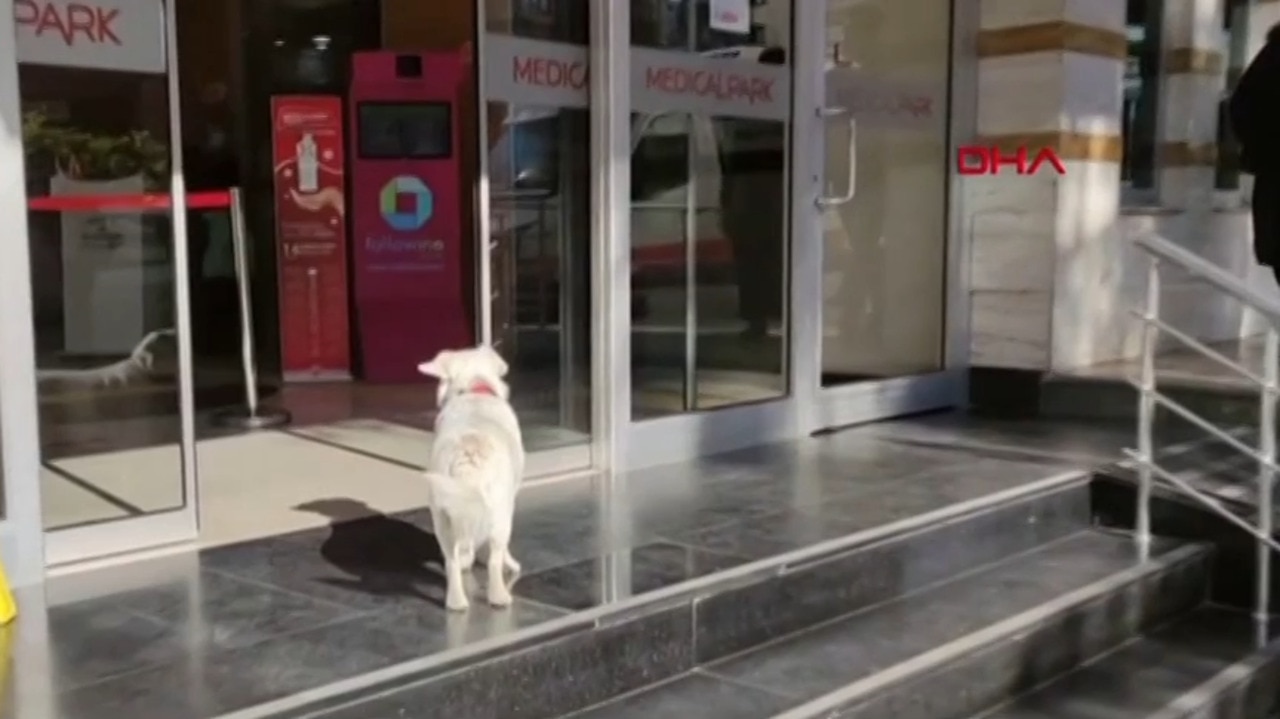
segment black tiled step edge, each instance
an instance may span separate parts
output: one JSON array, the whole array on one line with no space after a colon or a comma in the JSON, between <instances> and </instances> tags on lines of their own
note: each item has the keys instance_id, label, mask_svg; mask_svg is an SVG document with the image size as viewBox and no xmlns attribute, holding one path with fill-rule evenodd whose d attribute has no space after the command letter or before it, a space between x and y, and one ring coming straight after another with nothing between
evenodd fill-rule
<instances>
[{"instance_id":1,"label":"black tiled step edge","mask_svg":"<svg viewBox=\"0 0 1280 719\"><path fill-rule=\"evenodd\" d=\"M1064 475L1009 492L917 517L870 533L853 535L725 571L615 604L582 612L520 631L500 640L473 645L444 660L429 658L231 716L237 717L422 718L544 719L575 711L690 671L697 666L947 579L965 571L1074 534L1089 523L1086 475Z\"/></svg>"},{"instance_id":2,"label":"black tiled step edge","mask_svg":"<svg viewBox=\"0 0 1280 719\"><path fill-rule=\"evenodd\" d=\"M1129 379L1052 374L1042 380L1040 398L1040 415L1049 418L1090 420L1097 419L1136 419L1138 408L1138 391ZM1194 382L1168 377L1157 379L1161 393L1208 420L1220 426L1230 426L1244 424L1256 426L1258 422L1258 396L1256 390ZM1168 412L1159 412L1157 422L1182 424L1184 420L1174 419Z\"/></svg>"},{"instance_id":3,"label":"black tiled step edge","mask_svg":"<svg viewBox=\"0 0 1280 719\"><path fill-rule=\"evenodd\" d=\"M983 719L1072 719L1103 716L1118 719L1262 719L1276 710L1280 689L1280 644L1272 641L1259 648L1255 623L1243 612L1208 605L1132 641L1049 684L984 715Z\"/></svg>"},{"instance_id":4,"label":"black tiled step edge","mask_svg":"<svg viewBox=\"0 0 1280 719\"><path fill-rule=\"evenodd\" d=\"M1216 551L1212 569L1211 598L1215 603L1239 609L1253 610L1256 574L1254 537L1185 494L1157 481L1152 492L1151 520L1153 533L1161 536L1213 544ZM1249 489L1253 479L1250 471L1241 471L1219 444L1207 443L1160 464L1197 487L1216 496L1222 505L1251 523L1256 521L1256 504ZM1091 485L1091 511L1096 523L1106 527L1130 531L1136 524L1137 475L1130 465L1120 464L1096 470ZM1272 573L1271 612L1280 612L1280 574ZM1248 445L1253 439L1241 436ZM1273 536L1280 540L1280 531Z\"/></svg>"},{"instance_id":5,"label":"black tiled step edge","mask_svg":"<svg viewBox=\"0 0 1280 719\"><path fill-rule=\"evenodd\" d=\"M1181 615L1204 601L1210 553L1205 545L1158 543L1157 554L1145 562L1138 558L1131 538L1094 531L1087 531L926 592L878 607L709 669L714 673L767 688L793 693L799 706L776 716L781 719L959 719L987 709L1055 677L1128 640L1138 632ZM785 680L778 668L790 663L798 669ZM824 652L831 657L838 651L849 658L836 662L821 659Z\"/></svg>"}]
</instances>

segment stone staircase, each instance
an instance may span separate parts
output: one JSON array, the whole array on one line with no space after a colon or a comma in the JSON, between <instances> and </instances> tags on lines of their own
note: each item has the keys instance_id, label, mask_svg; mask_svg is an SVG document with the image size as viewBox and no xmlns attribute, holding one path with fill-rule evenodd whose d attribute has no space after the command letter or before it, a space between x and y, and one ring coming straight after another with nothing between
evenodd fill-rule
<instances>
[{"instance_id":1,"label":"stone staircase","mask_svg":"<svg viewBox=\"0 0 1280 719\"><path fill-rule=\"evenodd\" d=\"M371 676L280 709L270 716L336 719L526 719L631 717L913 719L963 719L969 717L1093 719L1103 717L1267 719L1280 707L1280 644L1261 635L1248 613L1214 603L1220 544L1161 538L1144 558L1126 534L1094 523L1099 495L1087 473L1035 483L1020 491L894 522L871 534L859 533L555 620L507 640L484 643L450 658Z\"/></svg>"}]
</instances>

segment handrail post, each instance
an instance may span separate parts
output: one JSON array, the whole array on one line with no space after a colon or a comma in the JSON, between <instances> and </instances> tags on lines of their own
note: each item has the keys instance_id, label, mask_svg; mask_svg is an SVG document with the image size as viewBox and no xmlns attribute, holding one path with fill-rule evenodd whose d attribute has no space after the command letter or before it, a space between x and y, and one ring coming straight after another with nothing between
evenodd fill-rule
<instances>
[{"instance_id":1,"label":"handrail post","mask_svg":"<svg viewBox=\"0 0 1280 719\"><path fill-rule=\"evenodd\" d=\"M264 409L259 403L252 309L251 277L249 268L247 243L247 224L244 212L242 192L237 186L229 189L230 203L231 236L235 273L237 284L241 341L241 359L246 405L215 414L212 419L216 424L241 429L260 429L283 426L292 420L288 411L278 408Z\"/></svg>"},{"instance_id":2,"label":"handrail post","mask_svg":"<svg viewBox=\"0 0 1280 719\"><path fill-rule=\"evenodd\" d=\"M1161 288L1159 260L1152 256L1148 270L1146 301L1143 316L1139 410L1138 415L1138 466L1139 482L1136 508L1135 537L1141 557L1145 561L1149 556L1152 541L1151 518L1151 498L1153 481L1154 445L1154 425L1156 406L1156 382L1155 361L1159 329L1158 325Z\"/></svg>"},{"instance_id":3,"label":"handrail post","mask_svg":"<svg viewBox=\"0 0 1280 719\"><path fill-rule=\"evenodd\" d=\"M1259 423L1258 513L1258 528L1260 537L1272 537L1274 529L1274 499L1273 494L1275 478L1270 468L1277 460L1276 410L1277 395L1280 391L1280 335L1272 322L1268 322L1263 360L1263 375L1266 381L1260 392ZM1271 572L1271 548L1259 537L1256 547L1256 593L1255 618L1260 630L1260 636L1265 637L1270 608Z\"/></svg>"}]
</instances>

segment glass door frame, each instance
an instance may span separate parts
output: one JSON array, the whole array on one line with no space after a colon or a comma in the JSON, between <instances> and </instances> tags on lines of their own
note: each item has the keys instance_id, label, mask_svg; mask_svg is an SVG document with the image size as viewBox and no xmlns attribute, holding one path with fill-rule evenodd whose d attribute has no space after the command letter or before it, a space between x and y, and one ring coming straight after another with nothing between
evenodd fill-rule
<instances>
[{"instance_id":1,"label":"glass door frame","mask_svg":"<svg viewBox=\"0 0 1280 719\"><path fill-rule=\"evenodd\" d=\"M85 525L44 531L42 512L37 510L47 573L56 573L64 566L99 560L141 550L196 542L199 532L199 502L195 440L192 335L190 316L190 293L187 272L188 243L179 84L175 18L171 8L175 0L161 0L156 4L161 12L166 63L167 107L171 165L171 226L173 246L175 327L178 350L178 384L181 466L182 476L172 478L183 483L184 503L180 508ZM35 395L36 380L30 298L32 290L29 251L27 241L7 244L3 263L12 269L13 279L4 291L23 300L12 303L26 310L26 329L18 336L4 338L7 346L19 345L19 351L7 352L7 360L21 360L25 367L6 367L5 394L23 407L6 406L6 419L26 409L26 423L33 426L39 410ZM6 465L25 469L19 476L7 475L6 482L33 484L34 493L39 497L42 479L40 442L34 426L17 437L6 432L4 449ZM18 384L10 380L20 380L23 387L32 387L32 393L10 391ZM0 100L19 107L20 92Z\"/></svg>"},{"instance_id":2,"label":"glass door frame","mask_svg":"<svg viewBox=\"0 0 1280 719\"><path fill-rule=\"evenodd\" d=\"M633 77L629 9L619 8L626 16L612 29L611 65L593 67L594 73L610 83L595 91L612 100L610 123L618 143L608 149L621 188L609 197L614 215L612 224L597 231L609 233L613 255L611 299L615 309L612 328L617 380L613 386L615 425L621 428L616 439L614 464L624 470L683 461L743 447L794 438L806 431L807 392L797 371L797 347L813 346L796 319L796 284L795 259L784 252L784 283L790 299L783 311L789 331L784 339L782 374L787 390L777 398L714 409L696 410L658 418L635 420L632 415L631 348L631 195L630 180L631 162ZM801 193L794 180L810 172L809 161L796 152L803 129L794 124L798 99L793 93L787 154L791 161L788 175L792 190L788 215L791 219L788 234L795 238L796 209ZM807 0L791 0L791 47L795 49L800 38L797 31ZM805 68L794 51L789 53L790 85L794 92Z\"/></svg>"},{"instance_id":3,"label":"glass door frame","mask_svg":"<svg viewBox=\"0 0 1280 719\"><path fill-rule=\"evenodd\" d=\"M11 241L0 246L0 332L0 346L6 347L0 358L0 457L3 467L0 485L4 500L0 520L0 545L4 550L4 563L11 585L21 586L39 582L45 574L43 517L41 507L39 430L34 418L38 411L35 380L33 307L27 223L27 204L16 42L0 42L0 210L5 217L20 218L10 222ZM0 38L16 38L13 4L3 1L0 5Z\"/></svg>"},{"instance_id":4,"label":"glass door frame","mask_svg":"<svg viewBox=\"0 0 1280 719\"><path fill-rule=\"evenodd\" d=\"M942 370L933 373L822 387L823 241L793 243L793 306L802 309L792 315L804 324L797 330L795 347L819 347L818 352L793 352L793 366L797 368L796 386L808 388L810 405L805 412L807 433L967 404L970 337L969 233L966 229L962 178L948 167L947 176L945 306ZM801 88L798 82L795 108L796 136L809 139L807 148L797 148L797 156L806 156L813 163L804 175L797 172L797 199L794 205L793 237L822 238L825 212L817 204L824 187L826 123L833 121L821 115L831 103L826 97L827 13L829 0L805 4L795 44L809 50L797 59L796 77L805 79ZM950 66L948 84L946 158L956 157L956 146L976 134L977 61L972 42L980 25L977 4L950 0Z\"/></svg>"},{"instance_id":5,"label":"glass door frame","mask_svg":"<svg viewBox=\"0 0 1280 719\"><path fill-rule=\"evenodd\" d=\"M490 71L508 69L494 67L500 60L487 50L490 36L503 34L489 31L487 0L474 0L476 63L474 69L476 96L476 118L478 146L476 156L475 214L476 234L485 244L476 256L479 343L493 346L497 335L494 307L494 252L498 243L493 239L492 188L490 173L490 142L487 135L490 122L488 106L491 101L513 103L510 98L490 98L489 83L486 79ZM597 468L601 449L595 439L597 403L608 400L599 389L594 368L606 359L593 339L591 347L592 381L590 387L592 412L591 438L585 443L528 452L525 474L527 479L551 478L573 472L590 471ZM568 357L575 339L563 333L571 332L571 323L563 322L570 304L563 295L569 291L563 282L560 289L561 349L560 356L562 416L566 405L564 385L575 386L563 379L574 372L573 363ZM592 301L590 326L593 337L599 336L601 323L598 303ZM567 252L559 256L562 277L573 271L572 259ZM550 96L548 106L568 108L572 105L557 105L558 96ZM545 41L547 45L571 46L568 42ZM527 38L511 35L513 42L531 42ZM589 48L583 47L583 56L591 60ZM597 296L594 283L591 288L593 298ZM591 14L597 14L596 7L590 7Z\"/></svg>"},{"instance_id":6,"label":"glass door frame","mask_svg":"<svg viewBox=\"0 0 1280 719\"><path fill-rule=\"evenodd\" d=\"M614 429L600 434L614 468L629 469L680 461L743 447L803 437L820 430L967 404L969 341L968 233L964 229L963 189L958 175L948 171L946 308L943 369L935 373L827 388L821 387L823 243L806 239L822 237L823 213L817 204L824 187L826 82L827 2L792 1L790 177L790 249L787 260L788 296L787 395L765 402L639 421L631 417L630 152L632 78L629 10L624 3L606 3L614 24L600 27L592 40L592 99L597 132L593 144L598 172L610 175L597 182L597 234L608 246L594 276L611 285L602 289L609 302L609 326L600 328L600 339L609 345L610 378L609 391L598 393L610 405L600 410ZM947 157L952 157L959 138L973 137L976 121L976 60L971 40L978 28L977 8L952 0L950 96Z\"/></svg>"}]
</instances>

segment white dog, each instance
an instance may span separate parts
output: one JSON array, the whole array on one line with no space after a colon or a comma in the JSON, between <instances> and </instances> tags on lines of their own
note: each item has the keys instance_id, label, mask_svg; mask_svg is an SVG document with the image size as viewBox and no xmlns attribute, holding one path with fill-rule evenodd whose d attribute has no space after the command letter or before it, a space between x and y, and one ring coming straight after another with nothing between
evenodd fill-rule
<instances>
[{"instance_id":1,"label":"white dog","mask_svg":"<svg viewBox=\"0 0 1280 719\"><path fill-rule=\"evenodd\" d=\"M447 585L446 608L460 612L470 607L462 573L473 565L478 546L488 543L488 603L506 607L513 601L503 569L516 576L521 568L509 551L516 497L523 476L524 448L517 418L509 403L509 388L503 379L509 370L505 362L491 347L483 346L470 349L441 351L432 361L419 364L418 371L439 381L437 400L439 409L426 477L431 495L430 504L435 532L443 554Z\"/></svg>"},{"instance_id":2,"label":"white dog","mask_svg":"<svg viewBox=\"0 0 1280 719\"><path fill-rule=\"evenodd\" d=\"M114 363L97 367L80 369L36 369L37 383L57 382L94 387L110 387L116 385L125 386L133 381L150 373L154 366L154 355L151 348L162 337L174 337L176 332L172 329L160 329L148 333L133 349L128 357Z\"/></svg>"}]
</instances>

